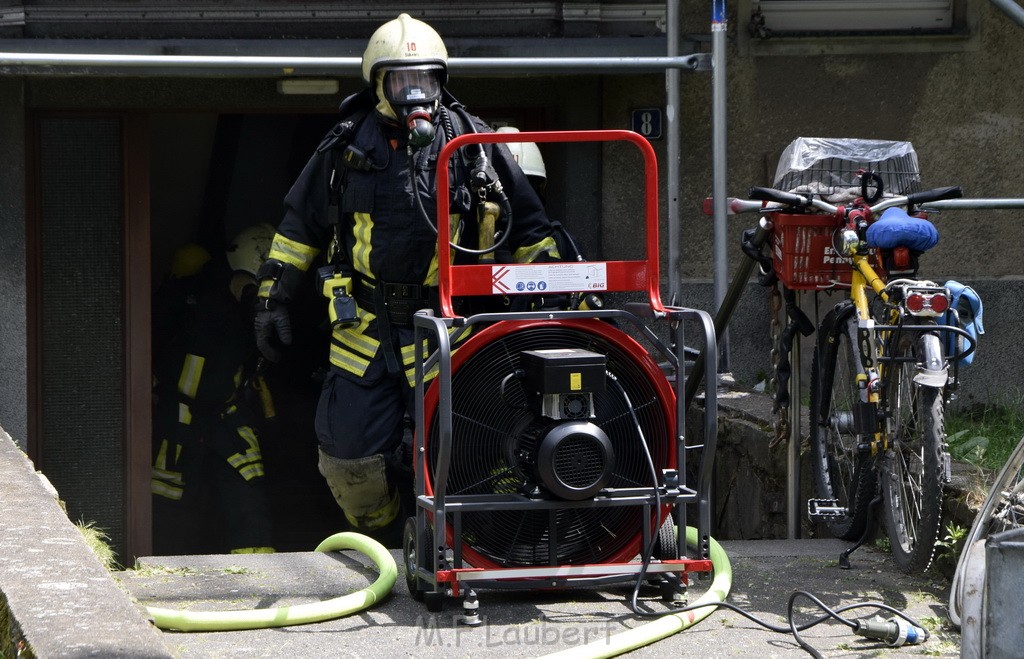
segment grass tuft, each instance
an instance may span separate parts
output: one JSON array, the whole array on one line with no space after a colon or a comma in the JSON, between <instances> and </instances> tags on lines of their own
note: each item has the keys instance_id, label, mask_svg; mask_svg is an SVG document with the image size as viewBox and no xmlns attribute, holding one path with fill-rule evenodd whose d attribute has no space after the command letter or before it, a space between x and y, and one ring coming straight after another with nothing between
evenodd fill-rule
<instances>
[{"instance_id":1,"label":"grass tuft","mask_svg":"<svg viewBox=\"0 0 1024 659\"><path fill-rule=\"evenodd\" d=\"M110 539L106 532L96 526L94 522L87 522L80 520L76 525L83 536L87 545L93 552L108 571L113 571L120 568L117 562L115 553L109 544Z\"/></svg>"}]
</instances>

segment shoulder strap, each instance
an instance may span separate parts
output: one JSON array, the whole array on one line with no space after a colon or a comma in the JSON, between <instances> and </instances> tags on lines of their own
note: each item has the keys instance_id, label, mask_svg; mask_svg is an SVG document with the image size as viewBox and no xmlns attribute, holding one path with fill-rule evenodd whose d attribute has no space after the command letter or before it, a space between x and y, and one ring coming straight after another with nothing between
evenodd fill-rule
<instances>
[{"instance_id":1,"label":"shoulder strap","mask_svg":"<svg viewBox=\"0 0 1024 659\"><path fill-rule=\"evenodd\" d=\"M367 109L358 109L354 113L338 123L329 131L317 148L317 153L323 155L324 180L327 184L327 222L332 231L331 260L335 260L340 257L341 238L340 233L340 215L339 208L344 187L346 157L351 156L349 146L358 126L368 113Z\"/></svg>"}]
</instances>

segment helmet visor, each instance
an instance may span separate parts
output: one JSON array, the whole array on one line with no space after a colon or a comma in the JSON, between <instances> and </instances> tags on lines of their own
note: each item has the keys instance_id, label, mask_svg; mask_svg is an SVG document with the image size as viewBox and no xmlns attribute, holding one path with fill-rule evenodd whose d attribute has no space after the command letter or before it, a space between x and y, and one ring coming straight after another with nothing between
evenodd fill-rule
<instances>
[{"instance_id":1,"label":"helmet visor","mask_svg":"<svg viewBox=\"0 0 1024 659\"><path fill-rule=\"evenodd\" d=\"M436 68L398 68L385 71L383 83L383 89L387 100L394 105L429 105L439 99L441 91L440 70Z\"/></svg>"}]
</instances>

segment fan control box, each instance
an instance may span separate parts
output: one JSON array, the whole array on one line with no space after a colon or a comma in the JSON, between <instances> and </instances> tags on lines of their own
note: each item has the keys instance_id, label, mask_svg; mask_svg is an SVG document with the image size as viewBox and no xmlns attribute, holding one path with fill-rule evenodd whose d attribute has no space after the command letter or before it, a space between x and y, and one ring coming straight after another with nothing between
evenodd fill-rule
<instances>
[{"instance_id":1,"label":"fan control box","mask_svg":"<svg viewBox=\"0 0 1024 659\"><path fill-rule=\"evenodd\" d=\"M606 357L601 354L574 348L525 350L521 354L521 366L524 373L524 387L539 404L537 410L542 416L556 420L571 420L588 419L595 415L593 394L604 390L606 374Z\"/></svg>"},{"instance_id":2,"label":"fan control box","mask_svg":"<svg viewBox=\"0 0 1024 659\"><path fill-rule=\"evenodd\" d=\"M527 389L542 395L555 394L592 393L603 391L605 387L606 357L601 354L577 348L525 350L521 354L521 365L525 373L524 383Z\"/></svg>"}]
</instances>

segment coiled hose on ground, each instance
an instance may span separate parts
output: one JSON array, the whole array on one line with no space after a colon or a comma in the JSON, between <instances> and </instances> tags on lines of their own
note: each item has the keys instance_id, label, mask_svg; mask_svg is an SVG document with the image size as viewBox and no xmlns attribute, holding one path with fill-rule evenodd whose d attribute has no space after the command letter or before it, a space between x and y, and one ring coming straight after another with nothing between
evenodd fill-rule
<instances>
[{"instance_id":1,"label":"coiled hose on ground","mask_svg":"<svg viewBox=\"0 0 1024 659\"><path fill-rule=\"evenodd\" d=\"M350 532L343 532L328 537L316 547L315 551L326 552L353 549L369 557L377 566L379 576L372 584L358 591L326 601L261 609L218 611L188 611L151 607L146 609L160 629L186 631L224 631L257 629L320 622L346 616L369 607L385 598L390 592L397 578L397 564L385 546L366 536Z\"/></svg>"}]
</instances>

